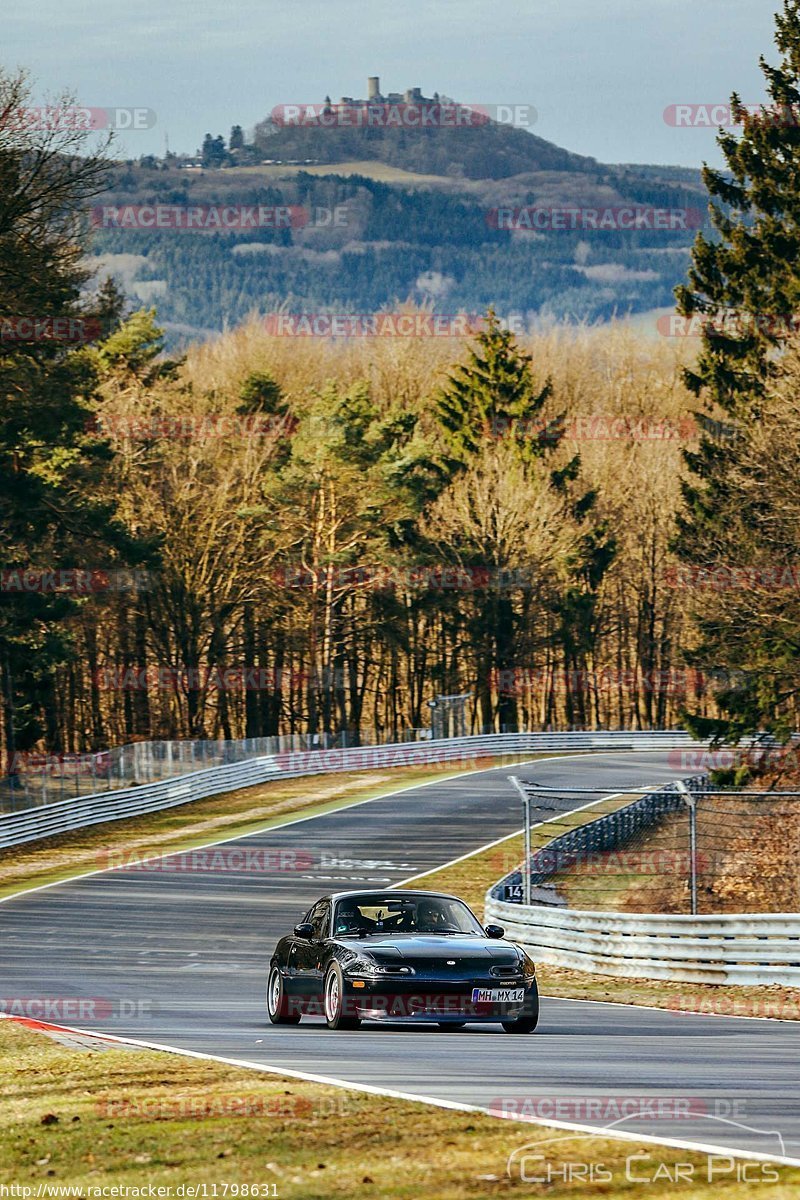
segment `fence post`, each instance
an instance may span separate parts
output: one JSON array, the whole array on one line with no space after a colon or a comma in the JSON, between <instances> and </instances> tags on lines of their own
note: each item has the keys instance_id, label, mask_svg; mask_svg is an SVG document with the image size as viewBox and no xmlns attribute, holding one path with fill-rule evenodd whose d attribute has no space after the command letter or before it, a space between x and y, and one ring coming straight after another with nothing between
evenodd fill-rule
<instances>
[{"instance_id":1,"label":"fence post","mask_svg":"<svg viewBox=\"0 0 800 1200\"><path fill-rule=\"evenodd\" d=\"M514 776L510 776L509 780L513 783L521 797L523 806L524 830L524 859L522 871L523 897L523 903L529 907L531 903L531 846L530 813L530 800L520 780Z\"/></svg>"},{"instance_id":2,"label":"fence post","mask_svg":"<svg viewBox=\"0 0 800 1200\"><path fill-rule=\"evenodd\" d=\"M696 849L697 837L696 814L696 797L692 795L682 780L677 780L676 784L677 790L682 794L688 810L689 818L690 871L691 887L691 915L697 915L697 860Z\"/></svg>"}]
</instances>

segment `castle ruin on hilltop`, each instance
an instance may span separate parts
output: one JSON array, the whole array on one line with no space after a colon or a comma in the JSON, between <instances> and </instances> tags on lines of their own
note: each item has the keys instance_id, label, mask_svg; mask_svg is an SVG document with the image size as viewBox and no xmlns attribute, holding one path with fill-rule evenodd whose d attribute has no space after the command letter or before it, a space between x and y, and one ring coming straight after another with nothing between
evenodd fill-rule
<instances>
[{"instance_id":1,"label":"castle ruin on hilltop","mask_svg":"<svg viewBox=\"0 0 800 1200\"><path fill-rule=\"evenodd\" d=\"M435 104L448 99L436 92L432 98L423 96L419 87L408 88L404 93L394 92L383 95L380 90L380 77L372 76L367 78L367 99L360 99L344 96L339 99L338 105L357 108L378 104L398 105L403 104Z\"/></svg>"}]
</instances>

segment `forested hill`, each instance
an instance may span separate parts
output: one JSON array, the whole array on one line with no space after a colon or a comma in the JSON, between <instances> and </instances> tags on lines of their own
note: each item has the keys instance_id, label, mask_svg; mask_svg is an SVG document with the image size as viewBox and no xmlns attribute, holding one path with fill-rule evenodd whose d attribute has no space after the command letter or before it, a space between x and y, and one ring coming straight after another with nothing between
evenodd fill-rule
<instances>
[{"instance_id":1,"label":"forested hill","mask_svg":"<svg viewBox=\"0 0 800 1200\"><path fill-rule=\"evenodd\" d=\"M101 273L112 273L135 305L154 304L171 346L237 324L254 312L265 314L284 306L293 311L371 312L409 302L432 306L439 312L482 312L492 305L501 317L515 316L531 326L543 321L598 321L672 306L674 286L684 277L695 229L516 230L500 227L492 215L501 206L542 208L634 205L704 212L707 200L697 172L659 167L611 167L569 153L524 131L492 124L474 129L433 130L431 138L395 130L280 130L269 138L271 162L253 145L226 158L232 165L209 169L187 168L174 160L119 164L102 203L114 206L291 205L324 215L302 227L217 232L127 227L96 230L93 246ZM313 136L330 161L308 165ZM274 161L302 151L302 164ZM338 155L360 156L355 162L338 162Z\"/></svg>"},{"instance_id":2,"label":"forested hill","mask_svg":"<svg viewBox=\"0 0 800 1200\"><path fill-rule=\"evenodd\" d=\"M420 174L444 176L462 176L468 179L502 179L529 171L591 171L599 166L594 159L572 153L524 129L491 121L472 127L395 128L391 127L345 128L283 126L268 118L256 126L253 146L259 157L287 162L294 160L333 164L369 160Z\"/></svg>"}]
</instances>

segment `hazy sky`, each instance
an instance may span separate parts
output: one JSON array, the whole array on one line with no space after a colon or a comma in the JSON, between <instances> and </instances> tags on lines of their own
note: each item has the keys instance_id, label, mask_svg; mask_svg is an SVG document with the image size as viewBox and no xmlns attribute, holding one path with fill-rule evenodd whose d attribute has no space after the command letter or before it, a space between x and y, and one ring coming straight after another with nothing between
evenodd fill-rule
<instances>
[{"instance_id":1,"label":"hazy sky","mask_svg":"<svg viewBox=\"0 0 800 1200\"><path fill-rule=\"evenodd\" d=\"M200 0L141 0L129 5L101 5L72 0L39 0L26 11L20 4L4 12L1 59L5 67L28 66L37 81L37 98L71 87L85 106L145 106L158 114L154 129L125 136L122 147L129 156L163 151L166 132L172 150L194 152L206 131L228 135L233 122L250 128L277 104L365 94L367 74L379 74L384 92L417 85L428 95L438 91L466 102L532 104L539 113L535 133L567 148L609 162L656 162L697 166L704 159L719 163L713 131L668 127L662 113L670 103L724 103L735 88L746 103L764 99L758 55L776 60L773 14L779 0L466 0L242 0L226 4Z\"/></svg>"}]
</instances>

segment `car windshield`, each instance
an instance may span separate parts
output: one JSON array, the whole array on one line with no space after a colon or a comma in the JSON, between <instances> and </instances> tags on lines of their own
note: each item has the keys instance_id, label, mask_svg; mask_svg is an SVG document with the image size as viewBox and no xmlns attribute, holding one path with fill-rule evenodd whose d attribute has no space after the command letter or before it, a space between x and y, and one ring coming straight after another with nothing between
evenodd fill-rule
<instances>
[{"instance_id":1,"label":"car windshield","mask_svg":"<svg viewBox=\"0 0 800 1200\"><path fill-rule=\"evenodd\" d=\"M461 901L445 897L417 896L402 897L375 894L347 898L337 901L334 923L334 936L353 934L358 935L398 933L421 934L458 934L483 935L483 929L468 907Z\"/></svg>"}]
</instances>

